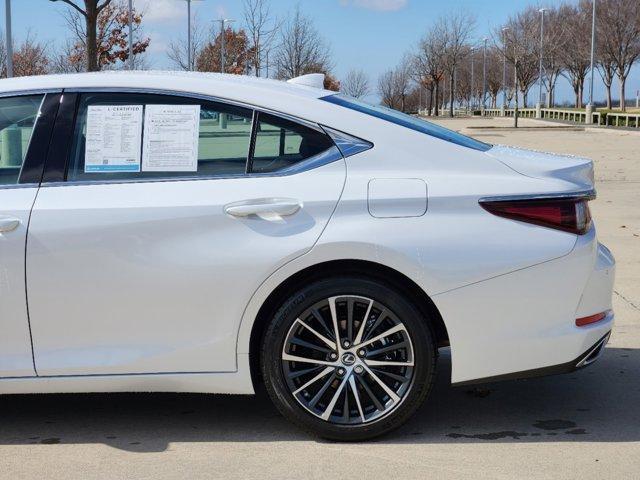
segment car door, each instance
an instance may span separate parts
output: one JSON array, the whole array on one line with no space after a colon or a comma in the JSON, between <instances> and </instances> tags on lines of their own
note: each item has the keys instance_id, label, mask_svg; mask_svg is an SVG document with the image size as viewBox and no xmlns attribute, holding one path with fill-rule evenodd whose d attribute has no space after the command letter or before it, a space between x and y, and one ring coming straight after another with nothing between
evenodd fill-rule
<instances>
[{"instance_id":1,"label":"car door","mask_svg":"<svg viewBox=\"0 0 640 480\"><path fill-rule=\"evenodd\" d=\"M236 370L236 334L241 315L255 289L278 267L311 249L335 208L345 180L345 164L339 152L320 128L225 103L169 95L132 93L96 93L66 94L59 118L74 119L70 104L78 105L75 126L66 120L56 127L54 142L70 138L67 147L58 149L48 161L44 179L31 215L27 253L27 283L35 362L39 375L74 375L224 371ZM197 167L189 162L194 106L199 112L193 149L197 154ZM140 161L126 157L138 147L142 152ZM247 160L255 150L255 172Z\"/></svg>"},{"instance_id":2,"label":"car door","mask_svg":"<svg viewBox=\"0 0 640 480\"><path fill-rule=\"evenodd\" d=\"M51 127L59 99L55 93L48 94L45 103L45 93L37 94L7 95L0 98L0 378L31 376L35 375L29 327L25 285L25 246L30 212L37 194L45 154Z\"/></svg>"}]
</instances>

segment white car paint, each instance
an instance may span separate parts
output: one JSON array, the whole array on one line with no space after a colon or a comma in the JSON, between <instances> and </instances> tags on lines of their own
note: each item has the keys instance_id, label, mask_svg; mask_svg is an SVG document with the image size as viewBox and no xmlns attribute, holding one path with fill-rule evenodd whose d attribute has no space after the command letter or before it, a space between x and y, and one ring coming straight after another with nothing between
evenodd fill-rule
<instances>
[{"instance_id":1,"label":"white car paint","mask_svg":"<svg viewBox=\"0 0 640 480\"><path fill-rule=\"evenodd\" d=\"M452 354L452 382L463 382L570 362L612 328L613 315L589 327L576 328L574 319L610 309L615 261L597 242L594 226L584 237L497 217L478 207L481 197L528 194L560 194L593 188L592 166L587 160L500 147L482 153L320 100L331 92L298 85L235 76L167 73L109 73L22 78L0 81L0 92L55 89L124 89L204 95L255 106L325 126L373 142L374 148L340 161L290 176L119 184L41 185L32 213L26 261L28 301L36 371L24 361L29 350L24 288L16 294L22 272L17 264L3 262L3 269L11 268L11 289L0 290L3 297L12 294L12 315L0 317L12 334L0 342L0 393L142 390L253 393L249 364L251 334L259 309L277 286L298 272L326 261L358 259L385 265L410 278L434 301L448 331ZM288 219L230 217L223 206L265 198L298 200L302 208ZM0 205L5 205L11 193L29 189L0 189ZM29 201L19 207L29 213ZM394 197L391 185L401 190Z\"/></svg>"}]
</instances>

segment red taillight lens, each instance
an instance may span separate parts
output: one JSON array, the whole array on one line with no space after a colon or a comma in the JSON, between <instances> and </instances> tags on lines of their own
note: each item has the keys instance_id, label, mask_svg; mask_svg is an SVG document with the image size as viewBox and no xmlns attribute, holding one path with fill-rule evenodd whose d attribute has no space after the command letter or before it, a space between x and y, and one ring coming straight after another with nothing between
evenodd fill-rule
<instances>
[{"instance_id":1,"label":"red taillight lens","mask_svg":"<svg viewBox=\"0 0 640 480\"><path fill-rule=\"evenodd\" d=\"M481 202L482 207L493 214L502 217L534 224L564 231L580 235L587 233L591 224L591 219L587 198L573 198L563 199L545 199L527 200L485 201Z\"/></svg>"}]
</instances>

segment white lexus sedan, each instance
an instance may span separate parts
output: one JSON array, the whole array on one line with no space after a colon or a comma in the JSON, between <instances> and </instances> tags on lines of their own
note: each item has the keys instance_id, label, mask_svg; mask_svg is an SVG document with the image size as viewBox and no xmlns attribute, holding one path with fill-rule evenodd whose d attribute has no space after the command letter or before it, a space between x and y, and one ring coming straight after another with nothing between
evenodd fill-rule
<instances>
[{"instance_id":1,"label":"white lexus sedan","mask_svg":"<svg viewBox=\"0 0 640 480\"><path fill-rule=\"evenodd\" d=\"M572 371L594 362L605 346L613 325L611 298L615 267L611 253L598 242L587 204L595 195L591 160L490 145L403 114L318 88L319 76L306 76L285 82L211 74L146 72L48 76L0 80L0 393L155 391L250 394L263 386L284 416L316 435L339 440L361 440L382 434L407 421L427 396L434 380L438 348L450 345L453 385Z\"/></svg>"}]
</instances>

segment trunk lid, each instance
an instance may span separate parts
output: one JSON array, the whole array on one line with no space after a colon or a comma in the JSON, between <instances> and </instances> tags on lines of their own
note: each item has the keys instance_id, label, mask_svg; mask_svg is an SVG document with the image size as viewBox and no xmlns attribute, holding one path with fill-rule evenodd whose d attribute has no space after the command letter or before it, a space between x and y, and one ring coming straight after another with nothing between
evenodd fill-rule
<instances>
[{"instance_id":1,"label":"trunk lid","mask_svg":"<svg viewBox=\"0 0 640 480\"><path fill-rule=\"evenodd\" d=\"M563 180L574 184L580 189L594 189L594 173L592 160L582 157L554 154L500 145L496 145L486 153L520 174L530 177L544 179L550 178Z\"/></svg>"}]
</instances>

